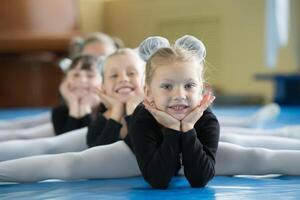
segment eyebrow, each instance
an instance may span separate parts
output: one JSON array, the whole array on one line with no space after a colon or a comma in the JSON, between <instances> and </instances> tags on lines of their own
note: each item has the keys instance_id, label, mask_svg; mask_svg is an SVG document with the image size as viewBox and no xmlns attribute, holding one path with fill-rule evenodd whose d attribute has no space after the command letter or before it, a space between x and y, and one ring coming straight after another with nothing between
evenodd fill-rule
<instances>
[{"instance_id":1,"label":"eyebrow","mask_svg":"<svg viewBox=\"0 0 300 200\"><path fill-rule=\"evenodd\" d=\"M195 79L191 78L187 78L189 79L184 79L184 82L195 82ZM176 80L170 79L163 79L160 81L172 82L176 82Z\"/></svg>"},{"instance_id":2,"label":"eyebrow","mask_svg":"<svg viewBox=\"0 0 300 200\"><path fill-rule=\"evenodd\" d=\"M184 79L184 82L195 82L195 79L191 78L187 79Z\"/></svg>"},{"instance_id":3,"label":"eyebrow","mask_svg":"<svg viewBox=\"0 0 300 200\"><path fill-rule=\"evenodd\" d=\"M170 79L163 79L160 81L165 82L176 82L174 80Z\"/></svg>"}]
</instances>

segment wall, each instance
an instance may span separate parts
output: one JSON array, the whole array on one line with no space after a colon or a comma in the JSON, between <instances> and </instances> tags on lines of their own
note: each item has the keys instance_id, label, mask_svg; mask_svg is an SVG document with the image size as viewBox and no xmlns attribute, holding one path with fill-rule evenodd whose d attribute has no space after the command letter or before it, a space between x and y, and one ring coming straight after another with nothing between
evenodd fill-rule
<instances>
[{"instance_id":1,"label":"wall","mask_svg":"<svg viewBox=\"0 0 300 200\"><path fill-rule=\"evenodd\" d=\"M208 50L208 55L207 59L209 63L207 73L208 81L227 94L239 94L262 95L269 101L273 94L273 85L267 81L258 81L254 78L256 74L261 73L291 72L296 71L295 56L290 45L280 50L278 67L274 69L266 68L264 62L264 38L265 1L259 0L222 0L224 1L212 0L208 1L202 0L188 0L184 1L178 0L154 0L150 1L142 0L116 0L112 1L90 0L81 0L81 9L82 29L85 31L91 31L100 30L122 38L127 45L131 47L135 47L146 37L150 35L162 35L172 39L184 34L192 34L197 36L205 42Z\"/></svg>"}]
</instances>

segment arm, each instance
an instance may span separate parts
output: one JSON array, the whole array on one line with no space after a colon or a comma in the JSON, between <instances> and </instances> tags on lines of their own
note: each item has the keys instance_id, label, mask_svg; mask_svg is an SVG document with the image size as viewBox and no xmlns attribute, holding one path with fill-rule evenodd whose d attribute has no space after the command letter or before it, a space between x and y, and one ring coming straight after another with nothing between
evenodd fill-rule
<instances>
[{"instance_id":1,"label":"arm","mask_svg":"<svg viewBox=\"0 0 300 200\"><path fill-rule=\"evenodd\" d=\"M195 128L188 131L182 134L182 155L183 159L184 171L186 177L192 187L201 187L205 186L210 179L212 179L215 173L215 158L218 145L219 133L219 124L215 116L209 111L205 111L202 117L198 121L195 125Z\"/></svg>"},{"instance_id":2,"label":"arm","mask_svg":"<svg viewBox=\"0 0 300 200\"><path fill-rule=\"evenodd\" d=\"M88 128L87 139L87 143L89 147L92 147L102 145L110 144L120 140L120 136L119 136L122 125L118 122L113 119L107 119L101 114L99 114L97 118Z\"/></svg>"},{"instance_id":3,"label":"arm","mask_svg":"<svg viewBox=\"0 0 300 200\"><path fill-rule=\"evenodd\" d=\"M140 105L135 111L130 130L129 134L138 163L140 169L142 173L144 178L152 187L156 188L165 189L168 185L171 179L176 173L179 167L179 160L180 142L180 132L172 129L164 128L162 133L160 126L148 111L147 111Z\"/></svg>"},{"instance_id":4,"label":"arm","mask_svg":"<svg viewBox=\"0 0 300 200\"><path fill-rule=\"evenodd\" d=\"M65 106L61 106L54 108L52 111L52 121L56 135L60 135L61 134L69 131L74 130L87 126L92 122L92 118L91 114L88 114L80 118L75 118L69 115L69 111L67 107Z\"/></svg>"}]
</instances>

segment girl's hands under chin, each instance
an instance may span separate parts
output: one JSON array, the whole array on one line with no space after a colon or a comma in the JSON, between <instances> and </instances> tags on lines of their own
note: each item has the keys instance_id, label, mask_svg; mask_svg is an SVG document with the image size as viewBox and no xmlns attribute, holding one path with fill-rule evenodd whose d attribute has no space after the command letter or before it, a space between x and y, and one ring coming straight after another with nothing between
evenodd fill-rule
<instances>
[{"instance_id":1,"label":"girl's hands under chin","mask_svg":"<svg viewBox=\"0 0 300 200\"><path fill-rule=\"evenodd\" d=\"M71 88L71 84L67 81L65 80L64 79L60 85L59 89L60 93L65 101L69 105L76 103L78 103L79 99L79 97L73 92Z\"/></svg>"},{"instance_id":2,"label":"girl's hands under chin","mask_svg":"<svg viewBox=\"0 0 300 200\"><path fill-rule=\"evenodd\" d=\"M98 94L100 98L102 103L103 103L110 113L110 118L111 118L118 122L121 122L121 120L124 114L125 110L125 104L120 101L117 99L113 97L109 96L100 88L97 89L97 94Z\"/></svg>"},{"instance_id":3,"label":"girl's hands under chin","mask_svg":"<svg viewBox=\"0 0 300 200\"><path fill-rule=\"evenodd\" d=\"M199 105L195 108L186 116L181 121L181 130L182 132L186 132L192 129L197 121L200 119L203 114L203 113L211 104L214 101L215 97L210 93L206 94L205 94L200 103L200 105Z\"/></svg>"},{"instance_id":4,"label":"girl's hands under chin","mask_svg":"<svg viewBox=\"0 0 300 200\"><path fill-rule=\"evenodd\" d=\"M100 99L99 95L96 93L96 89L91 89L87 94L80 99L80 115L83 116L87 114L88 114L92 113L92 109L98 106L100 103L101 102Z\"/></svg>"},{"instance_id":5,"label":"girl's hands under chin","mask_svg":"<svg viewBox=\"0 0 300 200\"><path fill-rule=\"evenodd\" d=\"M131 115L135 109L138 105L139 104L143 101L144 97L144 93L142 89L141 88L137 88L134 93L128 100L126 104L126 115Z\"/></svg>"},{"instance_id":6,"label":"girl's hands under chin","mask_svg":"<svg viewBox=\"0 0 300 200\"><path fill-rule=\"evenodd\" d=\"M180 131L180 121L176 119L169 114L156 108L155 104L152 102L151 104L146 98L143 102L143 103L145 107L153 116L157 121L158 122L162 125L167 128L173 129L179 131Z\"/></svg>"}]
</instances>

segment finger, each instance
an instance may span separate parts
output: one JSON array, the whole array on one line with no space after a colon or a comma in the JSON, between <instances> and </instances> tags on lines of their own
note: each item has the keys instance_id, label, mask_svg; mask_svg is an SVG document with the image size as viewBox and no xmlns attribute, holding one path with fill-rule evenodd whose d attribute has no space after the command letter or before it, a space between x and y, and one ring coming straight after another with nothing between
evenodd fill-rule
<instances>
[{"instance_id":1,"label":"finger","mask_svg":"<svg viewBox=\"0 0 300 200\"><path fill-rule=\"evenodd\" d=\"M209 98L210 94L205 94L201 100L199 106L201 106L205 104L206 104L206 103L210 97Z\"/></svg>"},{"instance_id":2,"label":"finger","mask_svg":"<svg viewBox=\"0 0 300 200\"><path fill-rule=\"evenodd\" d=\"M207 94L203 99L200 104L199 107L202 108L203 111L207 109L211 104L215 98L215 97L210 94Z\"/></svg>"}]
</instances>

